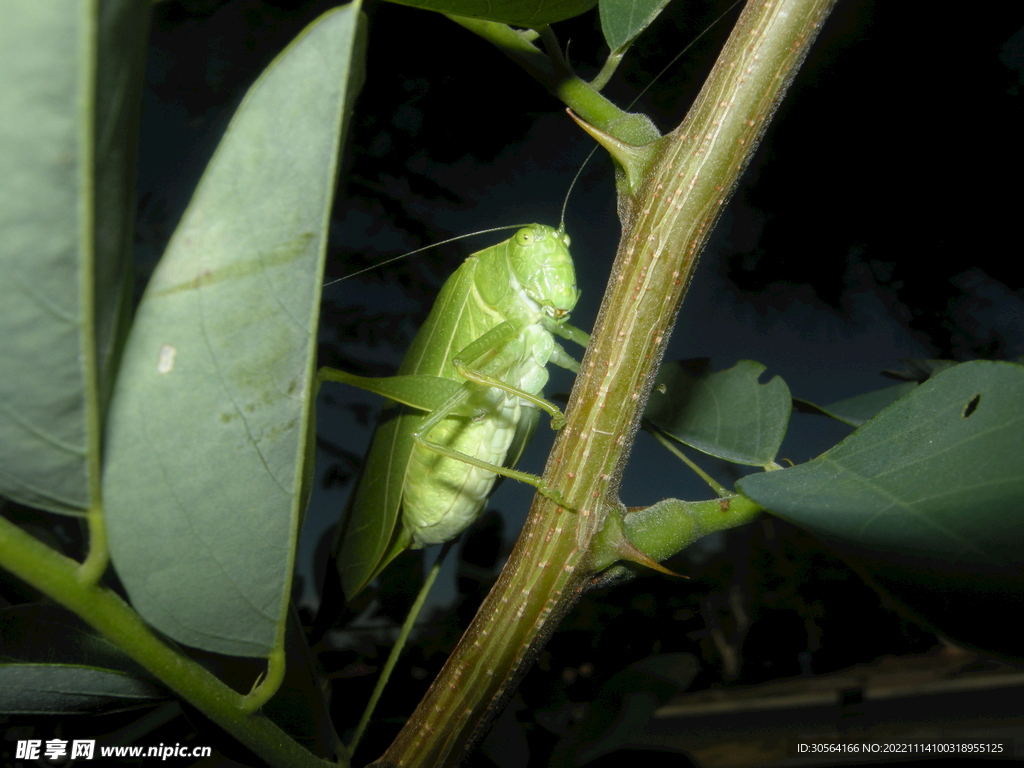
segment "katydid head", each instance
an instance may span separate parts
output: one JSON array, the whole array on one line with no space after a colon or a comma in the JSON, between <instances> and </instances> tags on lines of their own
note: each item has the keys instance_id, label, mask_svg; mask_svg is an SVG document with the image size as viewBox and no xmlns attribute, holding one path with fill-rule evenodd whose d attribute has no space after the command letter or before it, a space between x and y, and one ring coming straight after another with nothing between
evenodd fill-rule
<instances>
[{"instance_id":1,"label":"katydid head","mask_svg":"<svg viewBox=\"0 0 1024 768\"><path fill-rule=\"evenodd\" d=\"M557 321L564 320L575 306L579 297L573 264L569 251L569 238L562 228L557 229L544 225L534 224L519 229L513 238L510 253L510 262L515 276L529 298L538 304L544 314Z\"/></svg>"}]
</instances>

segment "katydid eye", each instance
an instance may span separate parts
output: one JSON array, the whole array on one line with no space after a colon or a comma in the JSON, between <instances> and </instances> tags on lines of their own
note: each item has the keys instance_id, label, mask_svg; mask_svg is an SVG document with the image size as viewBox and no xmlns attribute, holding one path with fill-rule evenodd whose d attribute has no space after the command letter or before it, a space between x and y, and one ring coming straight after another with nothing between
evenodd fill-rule
<instances>
[{"instance_id":1,"label":"katydid eye","mask_svg":"<svg viewBox=\"0 0 1024 768\"><path fill-rule=\"evenodd\" d=\"M534 236L531 230L527 229L521 229L516 233L515 238L516 244L520 246L530 246L534 241Z\"/></svg>"}]
</instances>

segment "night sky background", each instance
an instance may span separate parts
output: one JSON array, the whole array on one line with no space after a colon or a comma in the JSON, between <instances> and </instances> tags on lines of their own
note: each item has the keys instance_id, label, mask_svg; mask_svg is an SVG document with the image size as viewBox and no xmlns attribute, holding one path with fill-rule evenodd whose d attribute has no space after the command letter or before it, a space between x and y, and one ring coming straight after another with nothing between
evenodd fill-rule
<instances>
[{"instance_id":1,"label":"night sky background","mask_svg":"<svg viewBox=\"0 0 1024 768\"><path fill-rule=\"evenodd\" d=\"M785 379L794 395L824 404L892 383L878 372L903 368L900 358L1014 359L1024 353L1024 295L1019 237L1024 124L1024 21L1014 3L994 4L975 15L904 3L839 0L708 245L674 332L668 358L708 357L716 370L750 358ZM438 15L370 1L368 76L351 122L332 228L329 281L392 255L479 228L534 222L557 224L566 190L593 144L544 90L488 45ZM689 653L699 662L690 690L828 672L890 654L924 653L938 644L935 634L871 590L830 550L782 520L766 517L757 523L703 540L669 564L691 581L653 575L587 594L540 656L516 696L514 726L479 764L528 752L541 765L580 703L590 702L613 673L654 654ZM140 149L137 248L143 278L162 251L224 127L248 85L291 38L332 3L191 0L158 4L148 68ZM440 286L465 255L505 237L492 235L435 250L324 289L321 362L368 375L390 374ZM510 550L533 490L505 482L482 520L437 588L433 620L401 663L364 746L366 759L380 753L435 674ZM302 534L297 591L308 622L315 607L328 544L380 406L373 396L338 386L320 395L318 488ZM379 609L317 647L321 664L335 672L333 710L340 729L352 726L387 649L369 629L402 615L422 562L414 555L398 563L381 587ZM610 161L599 153L590 160L569 200L566 218L584 296L572 322L590 329L619 239ZM664 17L642 37L605 93L625 107L650 78L729 7L729 2L674 0ZM739 11L734 9L643 95L637 105L665 132L681 121ZM707 498L710 492L646 435L641 435L625 478L623 501L633 507L668 497ZM820 417L794 414L780 457L804 463L847 435L850 429ZM554 27L582 76L594 75L603 49L595 13ZM1024 657L998 610L990 627L944 627L954 639L1013 659ZM549 441L544 426L521 466L539 472ZM702 465L727 486L738 478L735 468L707 459ZM548 393L567 392L572 378L555 371ZM714 640L716 630L736 655L727 663Z\"/></svg>"}]
</instances>

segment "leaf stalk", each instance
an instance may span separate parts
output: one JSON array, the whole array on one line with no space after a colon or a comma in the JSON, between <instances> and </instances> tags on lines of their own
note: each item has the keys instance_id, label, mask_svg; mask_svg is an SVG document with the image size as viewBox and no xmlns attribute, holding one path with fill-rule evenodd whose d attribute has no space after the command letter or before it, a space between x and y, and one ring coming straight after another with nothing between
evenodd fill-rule
<instances>
[{"instance_id":1,"label":"leaf stalk","mask_svg":"<svg viewBox=\"0 0 1024 768\"><path fill-rule=\"evenodd\" d=\"M228 687L204 668L160 640L131 607L112 591L104 587L83 582L79 577L79 564L48 547L0 515L0 566L74 612L125 652L157 678L271 765L316 768L336 765L314 756L266 717L258 713L248 714L243 711L245 697Z\"/></svg>"}]
</instances>

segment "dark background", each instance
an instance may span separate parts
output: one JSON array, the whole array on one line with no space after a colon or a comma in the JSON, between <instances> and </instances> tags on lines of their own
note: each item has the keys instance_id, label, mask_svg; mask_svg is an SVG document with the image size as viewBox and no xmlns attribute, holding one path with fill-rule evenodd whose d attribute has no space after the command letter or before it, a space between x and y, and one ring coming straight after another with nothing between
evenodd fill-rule
<instances>
[{"instance_id":1,"label":"dark background","mask_svg":"<svg viewBox=\"0 0 1024 768\"><path fill-rule=\"evenodd\" d=\"M1014 359L1024 353L1024 293L1019 276L1024 36L1019 8L997 3L972 16L906 3L840 0L710 241L674 335L670 357L710 357L716 370L752 358L786 380L794 394L823 404L888 384L879 370L901 368L900 357ZM352 119L332 229L329 280L406 250L485 227L530 222L557 223L566 189L592 145L552 97L488 45L437 15L371 1L368 77ZM897 605L882 601L830 550L781 520L766 517L755 524L703 540L668 565L692 578L685 582L655 575L589 593L563 623L522 683L508 743L486 753L517 761L526 749L539 766L579 710L615 672L653 654L690 653L700 664L690 690L834 671L888 654L927 653L938 640ZM165 246L208 157L248 84L290 39L332 3L189 0L157 5L147 77L139 168L138 255L143 278ZM363 374L386 375L393 370L440 285L466 254L505 237L493 235L424 254L325 289L321 361ZM506 483L461 553L463 561L443 575L431 622L400 663L361 753L368 759L379 755L439 668L506 556L529 501L529 490ZM337 386L320 397L319 485L303 531L297 590L308 622L318 599L317 572L379 407L374 397ZM343 618L317 650L320 664L334 675L332 707L338 728L352 728L387 651L388 617L400 619L422 563L413 556L382 584L378 611ZM618 236L609 160L596 154L569 199L566 219L584 295L573 322L588 329L593 321ZM622 106L730 4L676 0L656 26L644 34L606 93ZM665 131L680 122L738 13L734 9L647 91L638 105ZM642 434L622 492L628 506L652 503L666 496L706 498L709 492ZM780 456L800 463L828 448L849 431L821 418L796 414ZM595 13L555 27L583 76L594 74L602 51ZM971 643L1010 658L1024 655L999 618ZM708 460L703 465L727 486L737 477L734 468ZM526 468L539 471L546 448L541 444L524 459ZM179 718L167 726L168 744L191 727ZM556 374L550 392L567 391L572 379Z\"/></svg>"}]
</instances>

